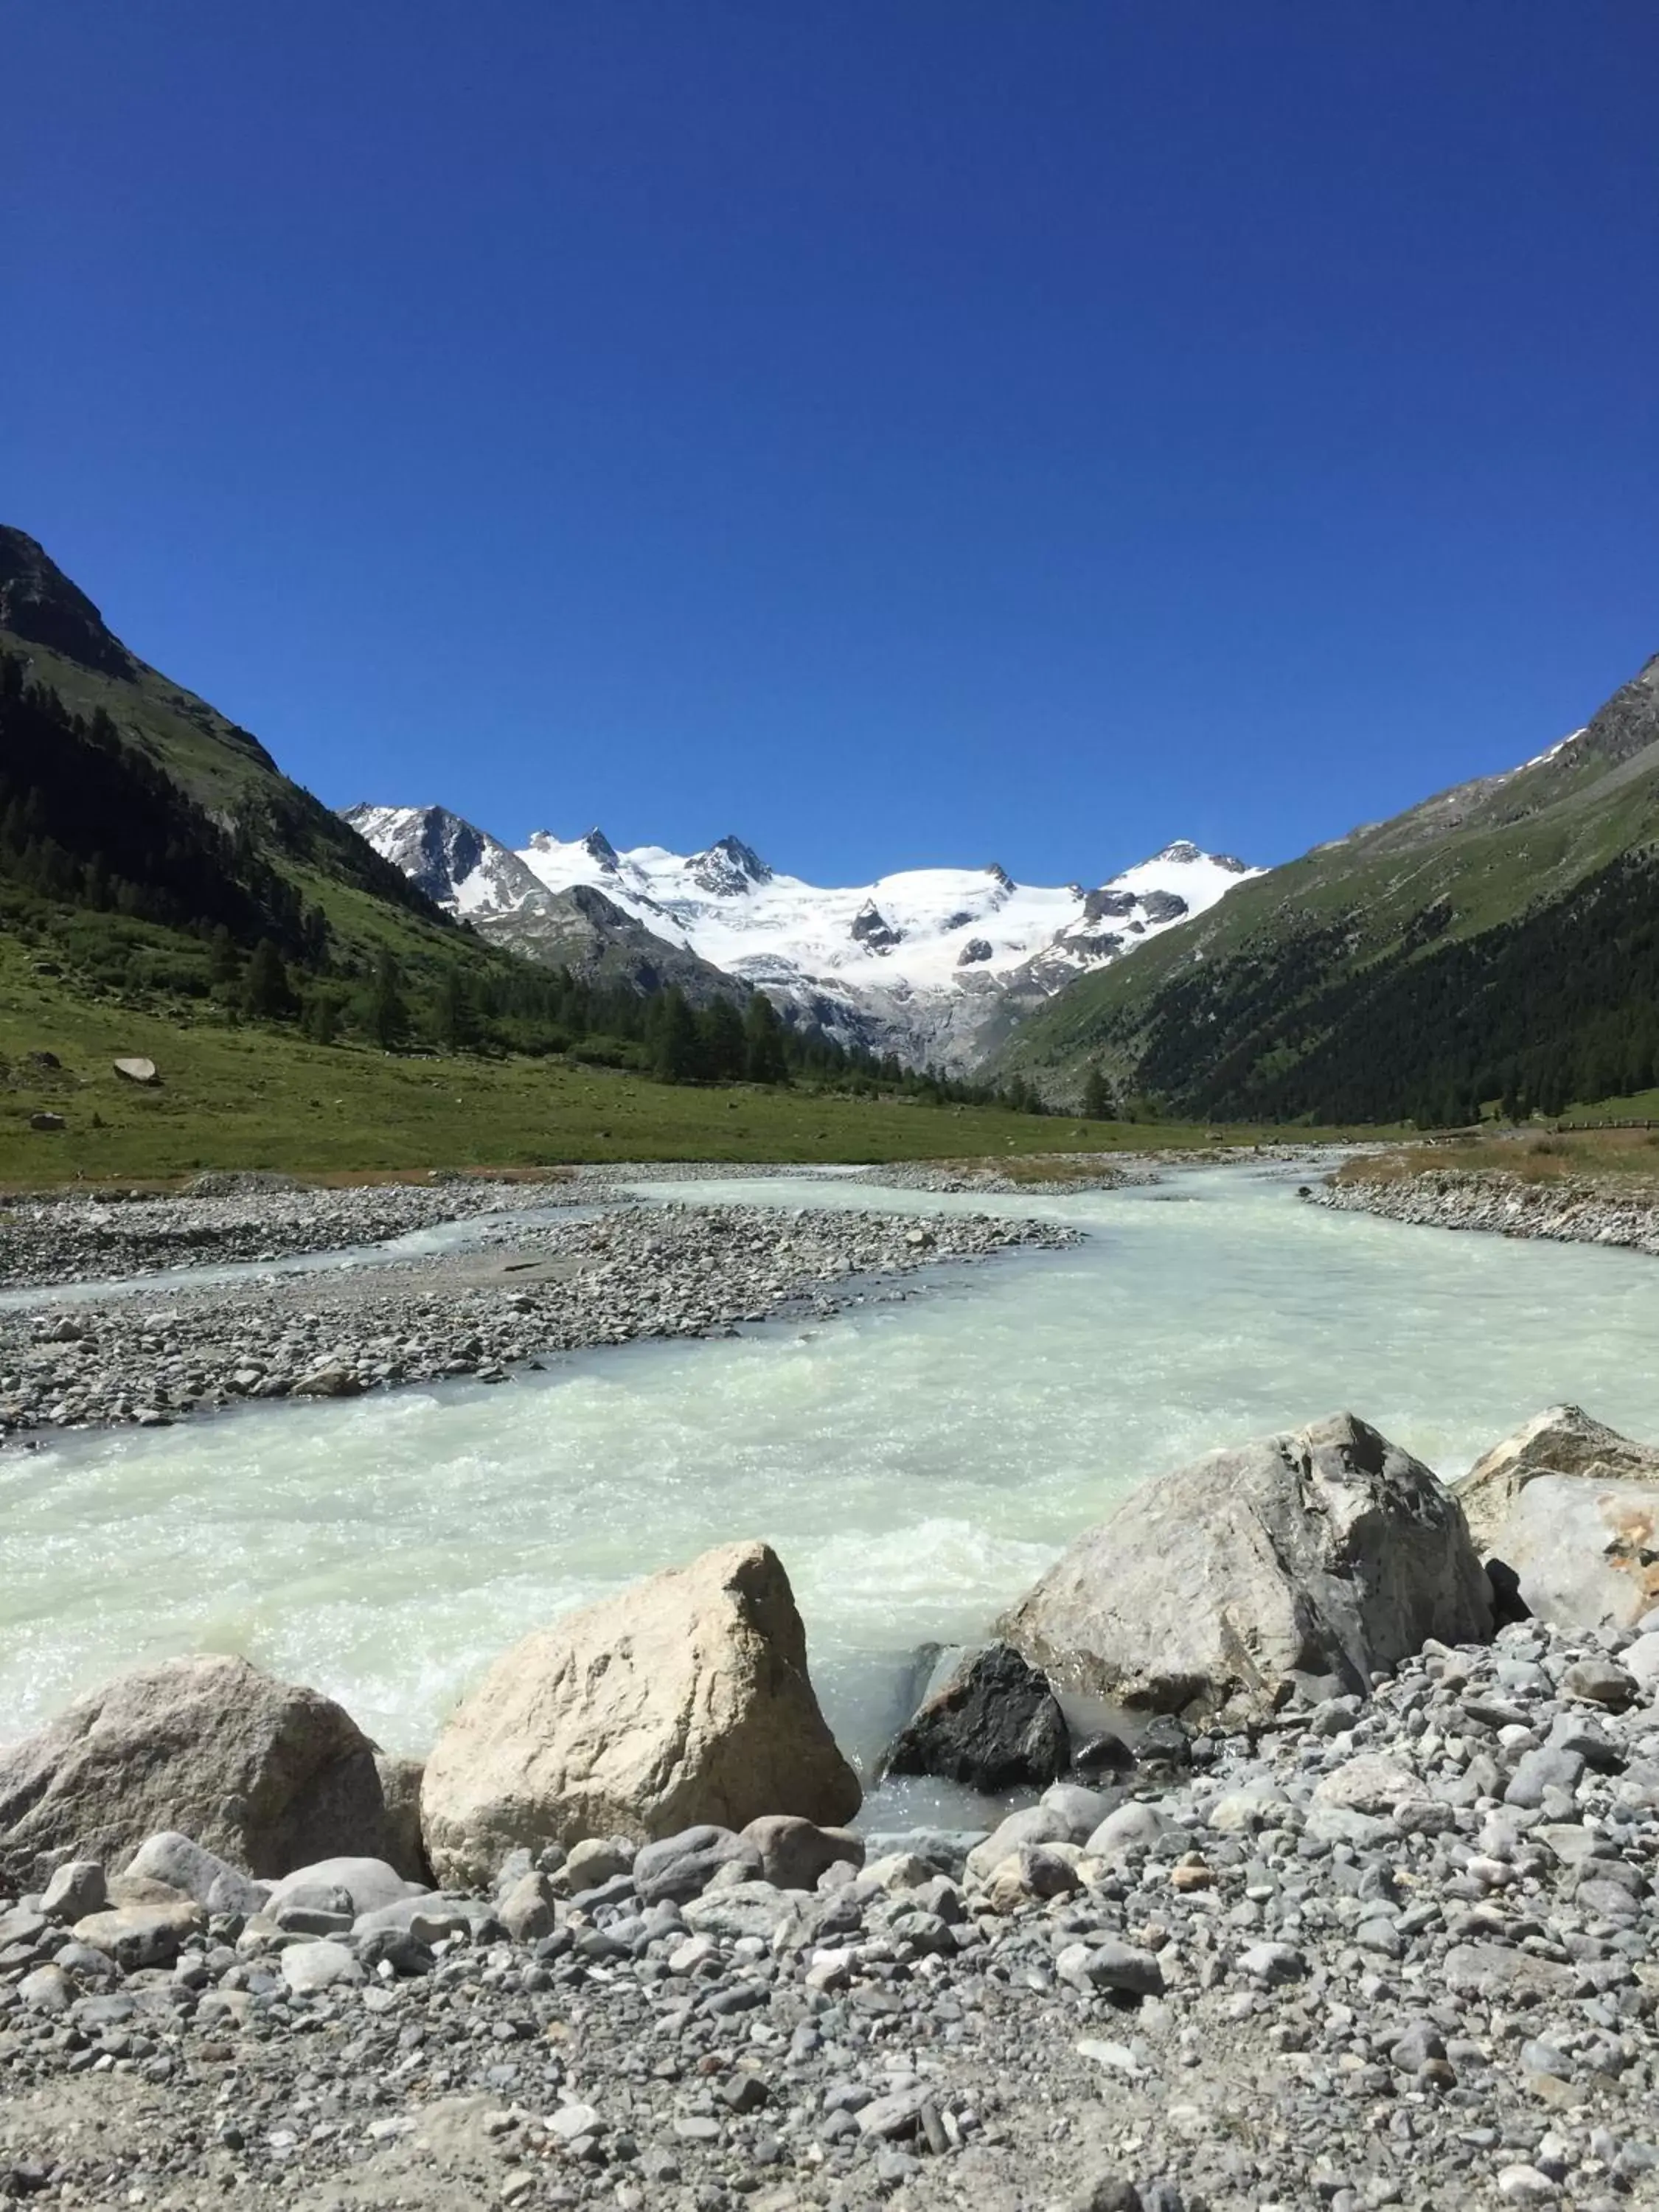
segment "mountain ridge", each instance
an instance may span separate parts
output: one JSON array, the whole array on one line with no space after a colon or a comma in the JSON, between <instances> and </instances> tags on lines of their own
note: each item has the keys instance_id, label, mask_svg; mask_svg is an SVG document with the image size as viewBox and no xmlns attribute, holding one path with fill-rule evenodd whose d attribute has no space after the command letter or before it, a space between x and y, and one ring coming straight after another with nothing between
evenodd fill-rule
<instances>
[{"instance_id":1,"label":"mountain ridge","mask_svg":"<svg viewBox=\"0 0 1659 2212\"><path fill-rule=\"evenodd\" d=\"M444 807L411 808L362 804L347 810L346 818L446 907L498 941L530 950L547 901L586 889L664 944L744 987L757 988L841 1042L947 1068L971 1068L988 1048L986 1040L1028 1002L1038 1002L1073 974L1112 960L1217 900L1255 872L1182 840L1094 889L1020 885L1001 866L900 871L860 885L818 886L777 869L732 832L690 855L648 844L619 851L599 828L568 841L539 830L517 851Z\"/></svg>"},{"instance_id":2,"label":"mountain ridge","mask_svg":"<svg viewBox=\"0 0 1659 2212\"><path fill-rule=\"evenodd\" d=\"M1060 1099L1076 1096L1091 1064L1120 1085L1206 1118L1454 1119L1498 1097L1593 1097L1640 1088L1652 1012L1646 915L1656 898L1654 854L1659 844L1659 656L1652 657L1577 730L1517 768L1451 787L1380 823L1364 824L1241 887L1235 898L1124 968L1070 985L1008 1039L997 1062ZM1386 1044L1398 1066L1376 1066Z\"/></svg>"},{"instance_id":3,"label":"mountain ridge","mask_svg":"<svg viewBox=\"0 0 1659 2212\"><path fill-rule=\"evenodd\" d=\"M286 776L258 738L140 658L109 629L94 601L58 565L38 541L15 526L0 525L0 646L18 661L24 681L52 692L68 712L94 722L101 714L113 739L160 769L220 829L253 842L313 901L360 893L399 908L426 927L449 935L448 919L313 794Z\"/></svg>"}]
</instances>

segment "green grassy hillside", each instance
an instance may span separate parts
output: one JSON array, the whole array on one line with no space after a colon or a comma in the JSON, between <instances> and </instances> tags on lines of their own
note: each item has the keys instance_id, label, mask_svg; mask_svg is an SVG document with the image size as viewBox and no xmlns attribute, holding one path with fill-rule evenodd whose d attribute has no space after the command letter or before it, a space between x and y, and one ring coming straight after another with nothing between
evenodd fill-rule
<instances>
[{"instance_id":1,"label":"green grassy hillside","mask_svg":"<svg viewBox=\"0 0 1659 2212\"><path fill-rule=\"evenodd\" d=\"M1061 1099L1078 1096L1090 1066L1182 1113L1278 1118L1441 1118L1512 1091L1548 1106L1647 1085L1659 1030L1659 889L1652 863L1659 831L1659 659L1653 660L1566 744L1512 774L1456 787L1384 823L1362 828L1230 893L1218 907L1104 972L1072 986L1022 1026L1001 1061Z\"/></svg>"}]
</instances>

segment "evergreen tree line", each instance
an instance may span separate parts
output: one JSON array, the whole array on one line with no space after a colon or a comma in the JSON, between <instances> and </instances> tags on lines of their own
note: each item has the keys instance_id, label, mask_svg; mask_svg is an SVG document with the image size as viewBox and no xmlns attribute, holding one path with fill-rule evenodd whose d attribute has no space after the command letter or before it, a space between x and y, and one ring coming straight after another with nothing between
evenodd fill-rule
<instances>
[{"instance_id":1,"label":"evergreen tree line","mask_svg":"<svg viewBox=\"0 0 1659 2212\"><path fill-rule=\"evenodd\" d=\"M1330 962L1349 933L1352 918L1304 933L1273 954L1194 972L1163 992L1139 1065L1142 1081L1170 1106L1202 1118L1357 1122L1410 1120L1423 1127L1468 1123L1494 1101L1518 1118L1651 1088L1659 1076L1659 863L1649 854L1624 854L1565 894L1478 937L1440 941L1426 951L1397 951L1363 969L1328 981Z\"/></svg>"},{"instance_id":2,"label":"evergreen tree line","mask_svg":"<svg viewBox=\"0 0 1659 2212\"><path fill-rule=\"evenodd\" d=\"M386 1048L428 1045L449 1052L515 1050L532 1054L567 1053L590 1062L628 1068L670 1084L802 1085L860 1095L909 1096L931 1103L997 1104L1039 1115L1047 1109L1029 1085L1019 1080L1002 1089L902 1066L897 1060L842 1045L816 1026L788 1024L765 994L753 991L743 1002L724 996L695 1007L677 986L647 993L585 981L562 969L549 969L513 959L481 973L451 965L423 1004L406 991L394 963L381 960L358 1026ZM314 1018L301 1013L310 1034L319 1035ZM283 1010L266 1004L267 1018Z\"/></svg>"}]
</instances>

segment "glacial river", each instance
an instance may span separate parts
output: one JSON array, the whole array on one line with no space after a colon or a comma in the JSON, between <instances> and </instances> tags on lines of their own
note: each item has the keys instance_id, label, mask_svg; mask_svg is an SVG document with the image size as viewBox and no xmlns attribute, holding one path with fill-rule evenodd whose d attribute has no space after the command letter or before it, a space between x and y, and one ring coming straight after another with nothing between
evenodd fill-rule
<instances>
[{"instance_id":1,"label":"glacial river","mask_svg":"<svg viewBox=\"0 0 1659 2212\"><path fill-rule=\"evenodd\" d=\"M774 1323L728 1340L626 1346L559 1359L505 1386L420 1386L343 1403L255 1406L170 1429L70 1437L0 1460L0 1739L36 1724L75 1691L134 1661L197 1649L226 1650L329 1691L388 1748L422 1751L460 1689L526 1629L720 1540L765 1536L785 1559L808 1626L815 1681L843 1744L867 1759L892 1723L915 1648L979 1635L1071 1538L1141 1479L1212 1447L1349 1407L1450 1477L1528 1413L1566 1398L1638 1437L1659 1437L1659 1261L1631 1254L1397 1226L1298 1204L1294 1174L1236 1168L1187 1171L1157 1187L1058 1199L933 1198L810 1180L649 1187L649 1193L751 1203L1007 1211L1068 1221L1091 1232L1079 1248L945 1272L922 1295L866 1304L826 1323Z\"/></svg>"}]
</instances>

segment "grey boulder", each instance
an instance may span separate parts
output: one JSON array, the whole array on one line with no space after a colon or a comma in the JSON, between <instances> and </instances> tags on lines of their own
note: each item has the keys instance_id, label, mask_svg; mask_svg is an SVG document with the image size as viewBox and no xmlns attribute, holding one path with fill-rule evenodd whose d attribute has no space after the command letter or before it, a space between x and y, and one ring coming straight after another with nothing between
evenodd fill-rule
<instances>
[{"instance_id":1,"label":"grey boulder","mask_svg":"<svg viewBox=\"0 0 1659 2212\"><path fill-rule=\"evenodd\" d=\"M390 1863L374 1857L336 1856L295 1869L272 1887L265 1908L272 1916L311 1891L343 1893L350 1915L359 1917L407 1898L426 1893L425 1886L404 1881Z\"/></svg>"},{"instance_id":2,"label":"grey boulder","mask_svg":"<svg viewBox=\"0 0 1659 2212\"><path fill-rule=\"evenodd\" d=\"M75 1924L72 1932L76 1942L109 1956L125 1972L172 1965L187 1936L203 1930L207 1922L204 1908L187 1899L174 1903L133 1905L106 1910L89 1916Z\"/></svg>"},{"instance_id":3,"label":"grey boulder","mask_svg":"<svg viewBox=\"0 0 1659 2212\"><path fill-rule=\"evenodd\" d=\"M1570 1626L1630 1626L1659 1599L1659 1449L1633 1442L1571 1405L1557 1405L1535 1416L1489 1451L1455 1487L1478 1547L1515 1573L1522 1601L1532 1613Z\"/></svg>"},{"instance_id":4,"label":"grey boulder","mask_svg":"<svg viewBox=\"0 0 1659 2212\"><path fill-rule=\"evenodd\" d=\"M46 1917L70 1923L104 1909L108 1899L103 1867L95 1861L75 1860L64 1863L55 1869L41 1896L40 1910Z\"/></svg>"},{"instance_id":5,"label":"grey boulder","mask_svg":"<svg viewBox=\"0 0 1659 2212\"><path fill-rule=\"evenodd\" d=\"M372 1744L340 1706L315 1690L279 1682L239 1658L202 1654L135 1668L75 1701L40 1732L0 1750L0 1872L22 1875L68 1852L116 1864L157 1832L180 1832L206 1850L256 1876L270 1876L338 1851L380 1852L386 1811Z\"/></svg>"},{"instance_id":6,"label":"grey boulder","mask_svg":"<svg viewBox=\"0 0 1659 2212\"><path fill-rule=\"evenodd\" d=\"M1213 1453L1134 1490L1103 1522L1083 1534L1000 1625L1000 1631L1057 1683L1136 1710L1180 1713L1194 1720L1214 1715L1266 1716L1305 1683L1336 1678L1358 1691L1433 1638L1449 1644L1487 1641L1492 1630L1491 1589L1455 1499L1430 1469L1351 1414L1341 1413L1295 1431Z\"/></svg>"},{"instance_id":7,"label":"grey boulder","mask_svg":"<svg viewBox=\"0 0 1659 2212\"><path fill-rule=\"evenodd\" d=\"M281 1972L288 1989L295 1995L316 1994L345 1983L360 1983L367 1978L364 1968L350 1948L341 1943L326 1939L290 1945L281 1954Z\"/></svg>"},{"instance_id":8,"label":"grey boulder","mask_svg":"<svg viewBox=\"0 0 1659 2212\"><path fill-rule=\"evenodd\" d=\"M830 1866L842 1863L861 1868L865 1859L864 1842L847 1829L823 1827L793 1815L767 1814L750 1822L742 1832L742 1839L758 1851L762 1877L781 1888L812 1889Z\"/></svg>"},{"instance_id":9,"label":"grey boulder","mask_svg":"<svg viewBox=\"0 0 1659 2212\"><path fill-rule=\"evenodd\" d=\"M122 1870L122 1880L146 1879L161 1883L214 1910L255 1913L263 1908L265 1890L215 1854L178 1832L167 1831L148 1838Z\"/></svg>"},{"instance_id":10,"label":"grey boulder","mask_svg":"<svg viewBox=\"0 0 1659 2212\"><path fill-rule=\"evenodd\" d=\"M702 1893L716 1875L729 1866L737 1868L744 1880L762 1877L762 1856L755 1844L727 1828L705 1822L643 1846L635 1856L632 1870L638 1898L644 1905L666 1901L683 1903Z\"/></svg>"},{"instance_id":11,"label":"grey boulder","mask_svg":"<svg viewBox=\"0 0 1659 2212\"><path fill-rule=\"evenodd\" d=\"M731 1942L754 1936L768 1942L795 1911L788 1893L761 1880L715 1887L684 1905L684 1922L696 1933Z\"/></svg>"},{"instance_id":12,"label":"grey boulder","mask_svg":"<svg viewBox=\"0 0 1659 2212\"><path fill-rule=\"evenodd\" d=\"M420 1793L424 1762L408 1757L377 1752L375 1761L385 1809L383 1856L405 1880L429 1885L431 1877L420 1826Z\"/></svg>"},{"instance_id":13,"label":"grey boulder","mask_svg":"<svg viewBox=\"0 0 1659 2212\"><path fill-rule=\"evenodd\" d=\"M966 1853L965 1870L969 1878L985 1881L1004 1861L1014 1856L1022 1847L1072 1841L1072 1826L1067 1817L1047 1806L1027 1807L1007 1815L987 1838Z\"/></svg>"}]
</instances>

